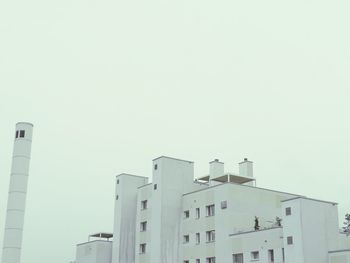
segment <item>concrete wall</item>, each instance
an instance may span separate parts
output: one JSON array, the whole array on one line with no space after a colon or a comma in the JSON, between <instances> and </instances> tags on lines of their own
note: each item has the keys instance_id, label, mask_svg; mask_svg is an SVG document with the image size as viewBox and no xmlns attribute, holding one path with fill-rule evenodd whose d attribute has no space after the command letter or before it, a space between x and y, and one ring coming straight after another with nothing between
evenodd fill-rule
<instances>
[{"instance_id":1,"label":"concrete wall","mask_svg":"<svg viewBox=\"0 0 350 263\"><path fill-rule=\"evenodd\" d=\"M93 241L77 245L76 259L76 263L111 263L112 257L112 242L108 241L96 240L97 241Z\"/></svg>"},{"instance_id":2,"label":"concrete wall","mask_svg":"<svg viewBox=\"0 0 350 263\"><path fill-rule=\"evenodd\" d=\"M186 219L182 219L182 235L190 234L190 243L182 246L181 260L189 260L198 258L204 261L206 257L215 256L218 263L232 263L232 249L229 234L254 230L254 222L255 216L259 216L259 222L261 229L273 227L276 216L281 217L281 201L296 196L291 194L268 190L249 186L226 183L195 192L183 195L183 210L190 210L190 218ZM206 243L205 239L206 231L215 230L216 234L216 241L212 243ZM206 216L206 205L215 204L215 216L209 217ZM203 240L199 245L194 245L195 233L200 233ZM200 207L201 215L200 219L195 219L195 209ZM221 201L226 201L227 205L226 209L221 208Z\"/></svg>"},{"instance_id":3,"label":"concrete wall","mask_svg":"<svg viewBox=\"0 0 350 263\"><path fill-rule=\"evenodd\" d=\"M273 228L269 229L245 233L237 234L230 236L231 242L231 249L230 254L236 254L243 253L244 262L254 261L251 256L251 252L255 251L259 251L259 263L270 263L271 261L269 260L268 253L269 250L273 250L274 256L274 263L283 263L283 254L282 250L283 246L283 237L282 228ZM231 258L226 262L232 262L232 255Z\"/></svg>"},{"instance_id":4,"label":"concrete wall","mask_svg":"<svg viewBox=\"0 0 350 263\"><path fill-rule=\"evenodd\" d=\"M291 199L293 200L284 201L282 206L283 212L283 221L284 243L286 259L286 263L293 263L297 262L304 263L328 263L328 251L333 249L337 246L338 234L338 218L337 205L334 203L320 201L304 198ZM293 237L293 244L287 244L287 239L289 236ZM291 215L286 215L285 210L287 207L291 207Z\"/></svg>"},{"instance_id":5,"label":"concrete wall","mask_svg":"<svg viewBox=\"0 0 350 263\"><path fill-rule=\"evenodd\" d=\"M136 246L135 242L136 236L135 237L137 206L137 199L138 187L148 183L148 178L139 176L124 174L122 174L116 177L115 211L114 224L114 236L112 262L115 263L135 263L135 254Z\"/></svg>"},{"instance_id":6,"label":"concrete wall","mask_svg":"<svg viewBox=\"0 0 350 263\"><path fill-rule=\"evenodd\" d=\"M151 216L151 236L150 261L153 263L170 263L179 262L180 228L182 212L182 194L192 189L193 185L194 171L193 162L166 157L161 157L153 160L153 185L157 185L157 189L153 189L151 201L152 205Z\"/></svg>"},{"instance_id":7,"label":"concrete wall","mask_svg":"<svg viewBox=\"0 0 350 263\"><path fill-rule=\"evenodd\" d=\"M350 263L350 248L346 250L333 251L329 253L329 263Z\"/></svg>"},{"instance_id":8,"label":"concrete wall","mask_svg":"<svg viewBox=\"0 0 350 263\"><path fill-rule=\"evenodd\" d=\"M151 212L153 208L153 205L151 201L152 197L153 189L153 184L148 184L144 186L138 188L137 205L136 230L136 241L135 258L135 262L140 263L150 263L150 255L152 226L151 221ZM146 254L140 254L139 249L140 244L144 244L143 243L147 244L146 250ZM147 227L146 231L142 232L140 230L140 223L147 221ZM143 210L141 208L141 201L148 200L148 205L147 209Z\"/></svg>"}]
</instances>

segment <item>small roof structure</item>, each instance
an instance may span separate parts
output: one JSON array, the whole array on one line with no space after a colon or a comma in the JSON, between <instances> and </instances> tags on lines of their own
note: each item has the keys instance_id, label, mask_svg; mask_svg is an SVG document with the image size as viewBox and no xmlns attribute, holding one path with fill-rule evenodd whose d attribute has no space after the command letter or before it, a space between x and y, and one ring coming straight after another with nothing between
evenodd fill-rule
<instances>
[{"instance_id":1,"label":"small roof structure","mask_svg":"<svg viewBox=\"0 0 350 263\"><path fill-rule=\"evenodd\" d=\"M238 184L242 184L254 181L257 180L253 177L248 177L240 175L229 173L227 173L222 175L211 179L213 181L215 181L223 183L230 182ZM211 176L207 175L196 179L199 181L202 181L209 182L210 177Z\"/></svg>"},{"instance_id":2,"label":"small roof structure","mask_svg":"<svg viewBox=\"0 0 350 263\"><path fill-rule=\"evenodd\" d=\"M113 234L111 233L101 232L99 233L98 233L90 235L89 236L88 240L90 241L90 238L101 238L109 240L109 239L113 237Z\"/></svg>"}]
</instances>

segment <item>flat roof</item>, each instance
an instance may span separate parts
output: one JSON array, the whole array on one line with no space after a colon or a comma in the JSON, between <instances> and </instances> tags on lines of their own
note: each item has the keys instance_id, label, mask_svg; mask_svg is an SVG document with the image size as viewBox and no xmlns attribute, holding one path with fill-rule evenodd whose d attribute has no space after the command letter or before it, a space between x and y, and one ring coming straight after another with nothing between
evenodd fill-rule
<instances>
[{"instance_id":1,"label":"flat roof","mask_svg":"<svg viewBox=\"0 0 350 263\"><path fill-rule=\"evenodd\" d=\"M123 176L123 175L135 177L143 178L148 179L148 177L136 175L126 173L122 173L117 175L116 176L116 177Z\"/></svg>"},{"instance_id":2,"label":"flat roof","mask_svg":"<svg viewBox=\"0 0 350 263\"><path fill-rule=\"evenodd\" d=\"M91 243L103 242L108 243L112 243L112 241L106 240L93 240L91 241L85 242L77 244L76 246L79 246Z\"/></svg>"},{"instance_id":3,"label":"flat roof","mask_svg":"<svg viewBox=\"0 0 350 263\"><path fill-rule=\"evenodd\" d=\"M299 196L295 197L281 201L281 202L285 202L290 201L297 199L303 199L313 201L325 203L336 205L338 205L338 203L336 202L334 202L322 200L310 198L303 196Z\"/></svg>"},{"instance_id":4,"label":"flat roof","mask_svg":"<svg viewBox=\"0 0 350 263\"><path fill-rule=\"evenodd\" d=\"M344 249L340 250L328 251L329 254L334 253L349 252L350 252L350 249Z\"/></svg>"},{"instance_id":5,"label":"flat roof","mask_svg":"<svg viewBox=\"0 0 350 263\"><path fill-rule=\"evenodd\" d=\"M228 173L227 173L223 175L212 179L213 181L224 182L233 182L239 184L247 183L248 182L255 181L256 179L252 177L248 177L234 174Z\"/></svg>"},{"instance_id":6,"label":"flat roof","mask_svg":"<svg viewBox=\"0 0 350 263\"><path fill-rule=\"evenodd\" d=\"M17 122L16 125L21 124L27 125L34 126L32 123L28 122Z\"/></svg>"},{"instance_id":7,"label":"flat roof","mask_svg":"<svg viewBox=\"0 0 350 263\"><path fill-rule=\"evenodd\" d=\"M210 186L206 188L202 189L200 189L190 192L183 194L183 196L192 194L197 192L204 191L217 187L219 187L225 185L233 185L237 186L250 188L262 190L272 192L283 194L293 195L294 196L298 197L302 197L302 195L295 194L279 191L274 190L270 189L262 188L259 187L246 185L238 184L231 182L226 182L228 183L217 184L219 185Z\"/></svg>"},{"instance_id":8,"label":"flat roof","mask_svg":"<svg viewBox=\"0 0 350 263\"><path fill-rule=\"evenodd\" d=\"M175 158L166 156L161 156L159 157L158 157L152 160L153 161L157 160L161 158L165 158L179 161L193 163L195 162L191 161Z\"/></svg>"},{"instance_id":9,"label":"flat roof","mask_svg":"<svg viewBox=\"0 0 350 263\"><path fill-rule=\"evenodd\" d=\"M267 228L256 230L246 231L238 232L233 234L229 234L230 237L233 236L241 235L246 234L259 232L271 230L278 229L282 229L282 227L277 227L277 226L275 227Z\"/></svg>"},{"instance_id":10,"label":"flat roof","mask_svg":"<svg viewBox=\"0 0 350 263\"><path fill-rule=\"evenodd\" d=\"M100 232L101 233L97 233L89 235L89 237L105 238L106 238L108 239L113 237L113 234L112 233Z\"/></svg>"},{"instance_id":11,"label":"flat roof","mask_svg":"<svg viewBox=\"0 0 350 263\"><path fill-rule=\"evenodd\" d=\"M154 183L149 183L138 187L138 189L148 186L152 185Z\"/></svg>"},{"instance_id":12,"label":"flat roof","mask_svg":"<svg viewBox=\"0 0 350 263\"><path fill-rule=\"evenodd\" d=\"M212 181L223 182L221 183L228 182L233 182L239 184L247 183L248 182L255 181L257 180L253 177L248 177L236 174L230 173L226 173L224 174L211 179ZM202 181L209 182L210 178L210 175L207 175L197 178L198 181Z\"/></svg>"},{"instance_id":13,"label":"flat roof","mask_svg":"<svg viewBox=\"0 0 350 263\"><path fill-rule=\"evenodd\" d=\"M198 182L199 181L204 181L208 182L210 178L210 176L208 175L203 176L198 178L196 178Z\"/></svg>"}]
</instances>

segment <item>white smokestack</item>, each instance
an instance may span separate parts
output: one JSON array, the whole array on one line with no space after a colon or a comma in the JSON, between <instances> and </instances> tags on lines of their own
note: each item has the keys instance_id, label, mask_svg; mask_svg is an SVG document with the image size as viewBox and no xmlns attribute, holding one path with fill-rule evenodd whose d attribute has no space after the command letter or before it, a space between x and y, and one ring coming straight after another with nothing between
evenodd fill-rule
<instances>
[{"instance_id":1,"label":"white smokestack","mask_svg":"<svg viewBox=\"0 0 350 263\"><path fill-rule=\"evenodd\" d=\"M210 179L220 176L224 175L224 163L219 161L219 159L215 159L215 160L210 162L209 165L209 171Z\"/></svg>"},{"instance_id":2,"label":"white smokestack","mask_svg":"<svg viewBox=\"0 0 350 263\"><path fill-rule=\"evenodd\" d=\"M3 246L2 263L20 263L22 241L24 218L26 198L29 171L29 167L31 152L32 136L33 126L31 123L19 122L16 126L13 154L10 183L8 198L6 219Z\"/></svg>"},{"instance_id":3,"label":"white smokestack","mask_svg":"<svg viewBox=\"0 0 350 263\"><path fill-rule=\"evenodd\" d=\"M244 158L244 161L239 163L239 175L247 177L253 177L253 162L248 160L247 158Z\"/></svg>"}]
</instances>

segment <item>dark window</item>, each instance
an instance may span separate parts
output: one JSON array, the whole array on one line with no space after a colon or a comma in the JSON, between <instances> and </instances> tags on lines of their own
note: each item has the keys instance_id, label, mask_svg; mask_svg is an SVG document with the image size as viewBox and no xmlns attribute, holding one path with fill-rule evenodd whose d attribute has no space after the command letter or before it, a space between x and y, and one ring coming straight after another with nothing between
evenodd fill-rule
<instances>
[{"instance_id":1,"label":"dark window","mask_svg":"<svg viewBox=\"0 0 350 263\"><path fill-rule=\"evenodd\" d=\"M245 262L243 260L243 253L238 253L240 254L233 254L233 263L241 263Z\"/></svg>"},{"instance_id":2,"label":"dark window","mask_svg":"<svg viewBox=\"0 0 350 263\"><path fill-rule=\"evenodd\" d=\"M259 260L259 251L254 251L252 252L251 253L251 260Z\"/></svg>"},{"instance_id":3,"label":"dark window","mask_svg":"<svg viewBox=\"0 0 350 263\"><path fill-rule=\"evenodd\" d=\"M141 210L143 210L147 209L147 200L143 200L142 202L141 200Z\"/></svg>"},{"instance_id":4,"label":"dark window","mask_svg":"<svg viewBox=\"0 0 350 263\"><path fill-rule=\"evenodd\" d=\"M119 179L117 179L117 184L119 184Z\"/></svg>"},{"instance_id":5,"label":"dark window","mask_svg":"<svg viewBox=\"0 0 350 263\"><path fill-rule=\"evenodd\" d=\"M157 190L157 184L154 184L154 190Z\"/></svg>"},{"instance_id":6,"label":"dark window","mask_svg":"<svg viewBox=\"0 0 350 263\"><path fill-rule=\"evenodd\" d=\"M287 216L291 215L291 207L287 207L285 210Z\"/></svg>"},{"instance_id":7,"label":"dark window","mask_svg":"<svg viewBox=\"0 0 350 263\"><path fill-rule=\"evenodd\" d=\"M154 166L154 170L157 170L158 166L156 163Z\"/></svg>"},{"instance_id":8,"label":"dark window","mask_svg":"<svg viewBox=\"0 0 350 263\"><path fill-rule=\"evenodd\" d=\"M120 199L119 198L118 194L117 196L116 194L116 200Z\"/></svg>"},{"instance_id":9,"label":"dark window","mask_svg":"<svg viewBox=\"0 0 350 263\"><path fill-rule=\"evenodd\" d=\"M226 209L227 207L227 201L222 201L221 204L221 209Z\"/></svg>"},{"instance_id":10,"label":"dark window","mask_svg":"<svg viewBox=\"0 0 350 263\"><path fill-rule=\"evenodd\" d=\"M25 130L20 130L20 138L24 138L25 136Z\"/></svg>"},{"instance_id":11,"label":"dark window","mask_svg":"<svg viewBox=\"0 0 350 263\"><path fill-rule=\"evenodd\" d=\"M196 219L199 219L200 217L200 208L196 208Z\"/></svg>"},{"instance_id":12,"label":"dark window","mask_svg":"<svg viewBox=\"0 0 350 263\"><path fill-rule=\"evenodd\" d=\"M268 250L268 262L272 263L276 262L274 260L274 250L272 249L270 250Z\"/></svg>"},{"instance_id":13,"label":"dark window","mask_svg":"<svg viewBox=\"0 0 350 263\"><path fill-rule=\"evenodd\" d=\"M214 216L215 214L215 205L208 205L210 206L206 206L206 216Z\"/></svg>"},{"instance_id":14,"label":"dark window","mask_svg":"<svg viewBox=\"0 0 350 263\"><path fill-rule=\"evenodd\" d=\"M189 218L190 217L190 213L189 210L185 210L187 211L184 211L184 218Z\"/></svg>"},{"instance_id":15,"label":"dark window","mask_svg":"<svg viewBox=\"0 0 350 263\"><path fill-rule=\"evenodd\" d=\"M200 244L200 233L196 233L196 244Z\"/></svg>"},{"instance_id":16,"label":"dark window","mask_svg":"<svg viewBox=\"0 0 350 263\"><path fill-rule=\"evenodd\" d=\"M189 243L189 235L184 235L183 238L183 243Z\"/></svg>"},{"instance_id":17,"label":"dark window","mask_svg":"<svg viewBox=\"0 0 350 263\"><path fill-rule=\"evenodd\" d=\"M146 244L144 243L142 244L140 244L140 254L145 254L146 252Z\"/></svg>"},{"instance_id":18,"label":"dark window","mask_svg":"<svg viewBox=\"0 0 350 263\"><path fill-rule=\"evenodd\" d=\"M214 242L215 240L215 230L210 230L212 231L206 231L206 240L209 244L209 242Z\"/></svg>"},{"instance_id":19,"label":"dark window","mask_svg":"<svg viewBox=\"0 0 350 263\"><path fill-rule=\"evenodd\" d=\"M292 236L288 236L287 239L287 243L288 245L292 245L293 243L293 237Z\"/></svg>"},{"instance_id":20,"label":"dark window","mask_svg":"<svg viewBox=\"0 0 350 263\"><path fill-rule=\"evenodd\" d=\"M18 138L19 134L19 131L17 129L16 133L15 138Z\"/></svg>"},{"instance_id":21,"label":"dark window","mask_svg":"<svg viewBox=\"0 0 350 263\"><path fill-rule=\"evenodd\" d=\"M141 222L140 225L140 231L143 232L147 230L147 221L143 221L145 222Z\"/></svg>"}]
</instances>

